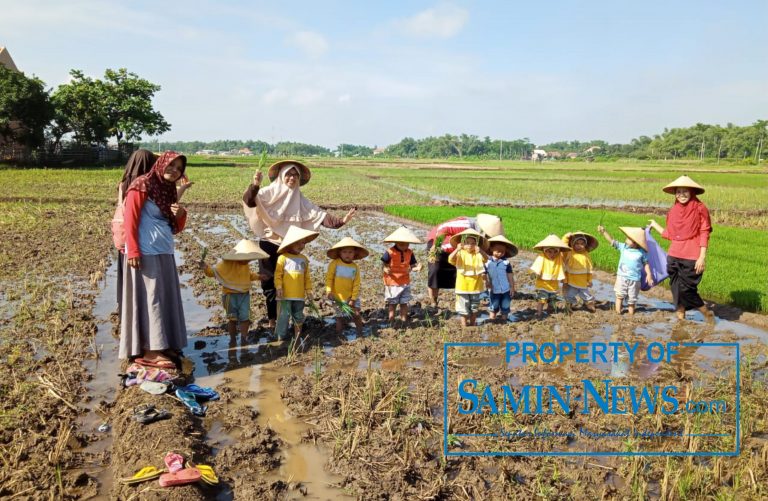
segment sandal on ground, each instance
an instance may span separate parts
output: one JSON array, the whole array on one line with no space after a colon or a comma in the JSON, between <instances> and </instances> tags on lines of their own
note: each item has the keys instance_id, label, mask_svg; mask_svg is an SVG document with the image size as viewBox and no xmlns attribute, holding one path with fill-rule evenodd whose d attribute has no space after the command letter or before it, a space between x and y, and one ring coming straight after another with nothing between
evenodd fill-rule
<instances>
[{"instance_id":1,"label":"sandal on ground","mask_svg":"<svg viewBox=\"0 0 768 501\"><path fill-rule=\"evenodd\" d=\"M209 387L201 387L195 384L188 384L188 385L180 387L177 389L191 393L199 400L206 401L214 401L219 399L219 395L216 391Z\"/></svg>"},{"instance_id":2,"label":"sandal on ground","mask_svg":"<svg viewBox=\"0 0 768 501\"><path fill-rule=\"evenodd\" d=\"M135 413L134 412L133 419L139 423L144 425L152 423L158 421L170 418L171 414L167 410L163 409L155 409L153 405L152 408L148 410Z\"/></svg>"},{"instance_id":3,"label":"sandal on ground","mask_svg":"<svg viewBox=\"0 0 768 501\"><path fill-rule=\"evenodd\" d=\"M208 465L202 465L198 464L193 466L200 471L201 475L201 481L209 485L215 485L219 483L219 480L212 467Z\"/></svg>"},{"instance_id":4,"label":"sandal on ground","mask_svg":"<svg viewBox=\"0 0 768 501\"><path fill-rule=\"evenodd\" d=\"M147 360L143 358L138 358L134 360L134 364L135 363L145 367L151 367L163 369L168 370L172 370L176 369L176 364L172 360L168 359L164 359L160 358L152 360Z\"/></svg>"},{"instance_id":5,"label":"sandal on ground","mask_svg":"<svg viewBox=\"0 0 768 501\"><path fill-rule=\"evenodd\" d=\"M180 454L171 451L167 453L164 459L164 463L166 464L169 473L175 473L183 469L184 461L184 457Z\"/></svg>"},{"instance_id":6,"label":"sandal on ground","mask_svg":"<svg viewBox=\"0 0 768 501\"><path fill-rule=\"evenodd\" d=\"M160 476L159 479L160 486L165 487L190 484L201 480L201 472L196 468L185 468L173 473L166 473Z\"/></svg>"},{"instance_id":7,"label":"sandal on ground","mask_svg":"<svg viewBox=\"0 0 768 501\"><path fill-rule=\"evenodd\" d=\"M130 485L131 484L135 484L150 480L156 479L167 471L163 469L159 469L154 466L148 466L141 469L135 473L132 477L122 478L118 481L121 483Z\"/></svg>"},{"instance_id":8,"label":"sandal on ground","mask_svg":"<svg viewBox=\"0 0 768 501\"><path fill-rule=\"evenodd\" d=\"M206 411L208 407L202 406L198 403L194 394L190 392L184 391L178 388L175 393L182 403L189 408L193 415L200 416L205 416Z\"/></svg>"}]
</instances>

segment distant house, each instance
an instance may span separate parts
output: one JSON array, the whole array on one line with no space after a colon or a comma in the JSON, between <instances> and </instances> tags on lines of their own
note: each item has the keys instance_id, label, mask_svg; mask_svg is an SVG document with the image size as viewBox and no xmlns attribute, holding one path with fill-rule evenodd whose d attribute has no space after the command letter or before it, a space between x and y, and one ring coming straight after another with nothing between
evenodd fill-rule
<instances>
[{"instance_id":1,"label":"distant house","mask_svg":"<svg viewBox=\"0 0 768 501\"><path fill-rule=\"evenodd\" d=\"M381 147L377 147L373 149L373 156L385 153L386 149L387 148Z\"/></svg>"},{"instance_id":2,"label":"distant house","mask_svg":"<svg viewBox=\"0 0 768 501\"><path fill-rule=\"evenodd\" d=\"M578 153L574 152L569 152L568 154L567 152L566 158L571 159L579 158L578 157Z\"/></svg>"},{"instance_id":3,"label":"distant house","mask_svg":"<svg viewBox=\"0 0 768 501\"><path fill-rule=\"evenodd\" d=\"M591 154L593 154L601 150L601 147L597 146L591 146L591 147L585 150L584 153Z\"/></svg>"},{"instance_id":4,"label":"distant house","mask_svg":"<svg viewBox=\"0 0 768 501\"><path fill-rule=\"evenodd\" d=\"M547 153L545 150L539 149L534 149L532 154L531 156L531 160L536 161L541 161L547 158Z\"/></svg>"},{"instance_id":5,"label":"distant house","mask_svg":"<svg viewBox=\"0 0 768 501\"><path fill-rule=\"evenodd\" d=\"M0 63L8 69L18 72L19 71L14 62L8 51L4 46L0 46Z\"/></svg>"},{"instance_id":6,"label":"distant house","mask_svg":"<svg viewBox=\"0 0 768 501\"><path fill-rule=\"evenodd\" d=\"M241 155L248 156L252 156L253 154L251 150L249 148L245 147L238 150L238 154Z\"/></svg>"},{"instance_id":7,"label":"distant house","mask_svg":"<svg viewBox=\"0 0 768 501\"><path fill-rule=\"evenodd\" d=\"M195 153L197 155L215 155L216 153L216 151L215 150L207 149L202 149L204 150L200 150Z\"/></svg>"},{"instance_id":8,"label":"distant house","mask_svg":"<svg viewBox=\"0 0 768 501\"><path fill-rule=\"evenodd\" d=\"M563 156L561 152L557 151L551 151L546 153L549 158L557 159L561 158Z\"/></svg>"}]
</instances>

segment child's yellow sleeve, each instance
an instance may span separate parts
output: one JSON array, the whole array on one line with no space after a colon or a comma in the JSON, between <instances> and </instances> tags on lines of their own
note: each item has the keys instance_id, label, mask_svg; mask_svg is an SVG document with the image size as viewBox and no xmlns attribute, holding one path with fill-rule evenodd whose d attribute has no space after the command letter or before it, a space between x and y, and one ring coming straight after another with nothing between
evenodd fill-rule
<instances>
[{"instance_id":1,"label":"child's yellow sleeve","mask_svg":"<svg viewBox=\"0 0 768 501\"><path fill-rule=\"evenodd\" d=\"M356 265L356 270L352 288L351 299L355 300L358 299L360 291L360 282L361 284L360 271L359 266Z\"/></svg>"},{"instance_id":2,"label":"child's yellow sleeve","mask_svg":"<svg viewBox=\"0 0 768 501\"><path fill-rule=\"evenodd\" d=\"M274 281L276 290L282 290L283 286L283 278L285 258L283 255L280 255L277 260L274 277Z\"/></svg>"},{"instance_id":3,"label":"child's yellow sleeve","mask_svg":"<svg viewBox=\"0 0 768 501\"><path fill-rule=\"evenodd\" d=\"M329 264L328 269L326 276L326 293L331 293L333 290L336 268L337 265L336 260L332 260Z\"/></svg>"},{"instance_id":4,"label":"child's yellow sleeve","mask_svg":"<svg viewBox=\"0 0 768 501\"><path fill-rule=\"evenodd\" d=\"M452 255L449 255L448 260L449 263L455 266L459 266L457 265L458 261L459 263L461 251L457 253Z\"/></svg>"}]
</instances>

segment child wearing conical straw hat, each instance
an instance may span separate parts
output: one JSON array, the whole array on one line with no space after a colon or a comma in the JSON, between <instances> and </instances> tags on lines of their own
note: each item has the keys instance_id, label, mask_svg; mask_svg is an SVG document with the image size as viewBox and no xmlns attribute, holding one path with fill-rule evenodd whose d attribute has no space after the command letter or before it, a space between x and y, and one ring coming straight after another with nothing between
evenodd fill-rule
<instances>
[{"instance_id":1,"label":"child wearing conical straw hat","mask_svg":"<svg viewBox=\"0 0 768 501\"><path fill-rule=\"evenodd\" d=\"M599 244L595 237L584 232L579 231L566 233L561 240L571 249L564 257L565 280L563 286L565 300L572 305L580 298L588 311L595 312L595 298L589 289L592 285L592 279L593 263L590 256L590 252L597 248Z\"/></svg>"},{"instance_id":2,"label":"child wearing conical straw hat","mask_svg":"<svg viewBox=\"0 0 768 501\"><path fill-rule=\"evenodd\" d=\"M198 263L206 276L214 278L222 287L222 303L228 319L228 333L234 337L239 328L240 336L246 336L250 325L250 290L252 282L263 280L263 276L250 270L249 263L254 260L264 259L269 256L253 241L243 239L233 248L231 252L222 256L220 261L213 267L206 264L204 256Z\"/></svg>"},{"instance_id":3,"label":"child wearing conical straw hat","mask_svg":"<svg viewBox=\"0 0 768 501\"><path fill-rule=\"evenodd\" d=\"M476 318L480 303L480 299L485 283L486 272L484 264L489 258L484 248L486 244L485 239L480 233L471 228L463 231L453 236L450 241L455 250L448 256L448 262L457 268L455 285L456 303L456 312L460 315L462 327L472 326L476 325Z\"/></svg>"},{"instance_id":4,"label":"child wearing conical straw hat","mask_svg":"<svg viewBox=\"0 0 768 501\"><path fill-rule=\"evenodd\" d=\"M535 245L533 249L540 252L529 269L536 277L535 285L537 302L537 318L542 319L544 305L548 306L548 312L552 312L552 304L557 298L557 294L560 289L560 282L565 279L563 260L563 253L570 250L557 235L551 234Z\"/></svg>"},{"instance_id":5,"label":"child wearing conical straw hat","mask_svg":"<svg viewBox=\"0 0 768 501\"><path fill-rule=\"evenodd\" d=\"M329 264L326 276L326 292L328 299L335 302L337 311L335 322L337 335L341 335L346 323L346 319L350 318L354 321L358 336L362 335L363 323L360 312L360 275L359 266L353 261L363 259L369 255L369 251L351 237L345 237L327 251L327 256L332 260Z\"/></svg>"},{"instance_id":6,"label":"child wearing conical straw hat","mask_svg":"<svg viewBox=\"0 0 768 501\"><path fill-rule=\"evenodd\" d=\"M410 277L410 271L421 271L421 265L410 248L410 244L418 244L422 243L411 230L402 226L385 238L383 242L394 244L385 251L381 257L383 269L383 277L385 288L384 295L388 310L388 323L393 324L395 315L395 311L399 304L400 321L404 324L408 321L408 304L411 298Z\"/></svg>"},{"instance_id":7,"label":"child wearing conical straw hat","mask_svg":"<svg viewBox=\"0 0 768 501\"><path fill-rule=\"evenodd\" d=\"M635 307L640 290L643 270L645 270L649 285L653 286L653 279L648 260L647 246L644 229L637 227L623 227L619 228L627 237L623 243L613 239L604 226L599 225L597 229L620 253L620 257L614 291L616 295L615 309L617 314L621 314L623 299L627 298L628 312L632 316L635 312Z\"/></svg>"},{"instance_id":8,"label":"child wearing conical straw hat","mask_svg":"<svg viewBox=\"0 0 768 501\"><path fill-rule=\"evenodd\" d=\"M302 252L306 244L310 242L319 236L318 232L303 229L297 226L290 226L277 251L278 255L274 278L276 290L276 298L278 302L278 317L275 332L276 338L281 342L287 335L289 319L293 321L295 337L299 337L304 320L304 311L306 295L311 292L311 280L309 268L309 260Z\"/></svg>"},{"instance_id":9,"label":"child wearing conical straw hat","mask_svg":"<svg viewBox=\"0 0 768 501\"><path fill-rule=\"evenodd\" d=\"M518 253L517 247L501 234L488 239L489 252L488 260L485 264L487 287L490 292L490 302L489 317L493 320L499 314L502 321L507 321L511 308L511 300L516 291L512 265L509 260Z\"/></svg>"}]
</instances>

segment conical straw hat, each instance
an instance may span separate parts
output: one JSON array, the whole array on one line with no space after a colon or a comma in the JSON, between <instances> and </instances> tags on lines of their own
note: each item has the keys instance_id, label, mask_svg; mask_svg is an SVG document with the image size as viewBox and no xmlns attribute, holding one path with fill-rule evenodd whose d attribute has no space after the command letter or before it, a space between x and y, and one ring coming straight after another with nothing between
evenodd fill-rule
<instances>
[{"instance_id":1,"label":"conical straw hat","mask_svg":"<svg viewBox=\"0 0 768 501\"><path fill-rule=\"evenodd\" d=\"M353 239L349 237L345 237L335 244L332 248L327 251L327 256L331 259L338 259L341 249L350 247L355 249L354 260L363 259L369 255L369 251Z\"/></svg>"},{"instance_id":2,"label":"conical straw hat","mask_svg":"<svg viewBox=\"0 0 768 501\"><path fill-rule=\"evenodd\" d=\"M222 256L222 259L233 261L248 261L262 259L266 259L270 256L266 252L262 250L256 242L244 239L238 242L236 246L232 250L232 252Z\"/></svg>"},{"instance_id":3,"label":"conical straw hat","mask_svg":"<svg viewBox=\"0 0 768 501\"><path fill-rule=\"evenodd\" d=\"M479 213L476 218L478 226L483 233L488 237L498 236L503 234L503 228L500 217L494 215Z\"/></svg>"},{"instance_id":4,"label":"conical straw hat","mask_svg":"<svg viewBox=\"0 0 768 501\"><path fill-rule=\"evenodd\" d=\"M620 227L619 229L629 238L639 245L644 250L648 251L648 248L645 235L645 231L641 228L637 227Z\"/></svg>"},{"instance_id":5,"label":"conical straw hat","mask_svg":"<svg viewBox=\"0 0 768 501\"><path fill-rule=\"evenodd\" d=\"M487 247L487 241L482 234L471 228L468 228L461 232L452 236L450 240L450 243L452 247L456 248L459 243L463 243L466 237L473 237L477 239L477 244L484 249L488 248Z\"/></svg>"},{"instance_id":6,"label":"conical straw hat","mask_svg":"<svg viewBox=\"0 0 768 501\"><path fill-rule=\"evenodd\" d=\"M282 160L271 165L268 170L268 176L270 181L274 181L277 177L282 167L290 164L295 166L298 170L300 175L300 186L307 184L311 178L311 172L309 168L301 162L294 160Z\"/></svg>"},{"instance_id":7,"label":"conical straw hat","mask_svg":"<svg viewBox=\"0 0 768 501\"><path fill-rule=\"evenodd\" d=\"M422 243L414 233L410 230L403 225L383 240L388 243L407 243L418 244Z\"/></svg>"},{"instance_id":8,"label":"conical straw hat","mask_svg":"<svg viewBox=\"0 0 768 501\"><path fill-rule=\"evenodd\" d=\"M675 180L664 187L663 190L665 192L674 195L676 188L681 187L689 188L694 194L702 194L706 191L703 187L694 181L689 177L685 175L679 177Z\"/></svg>"},{"instance_id":9,"label":"conical straw hat","mask_svg":"<svg viewBox=\"0 0 768 501\"><path fill-rule=\"evenodd\" d=\"M551 234L534 246L534 250L538 250L540 251L546 248L556 248L562 250L570 250L570 248L562 242L562 241L556 234Z\"/></svg>"},{"instance_id":10,"label":"conical straw hat","mask_svg":"<svg viewBox=\"0 0 768 501\"><path fill-rule=\"evenodd\" d=\"M302 241L306 243L310 242L319 236L318 232L303 229L294 225L290 226L277 251L278 254L284 252L286 248L295 243Z\"/></svg>"},{"instance_id":11,"label":"conical straw hat","mask_svg":"<svg viewBox=\"0 0 768 501\"><path fill-rule=\"evenodd\" d=\"M594 250L598 247L599 243L596 237L582 231L578 231L574 232L570 232L564 235L562 239L563 243L572 248L572 243L577 237L581 237L586 239L587 243L585 247L590 252Z\"/></svg>"},{"instance_id":12,"label":"conical straw hat","mask_svg":"<svg viewBox=\"0 0 768 501\"><path fill-rule=\"evenodd\" d=\"M507 249L504 257L515 257L518 253L518 248L510 241L502 235L497 235L487 240L488 248L489 248L495 243L500 243L504 245Z\"/></svg>"}]
</instances>

